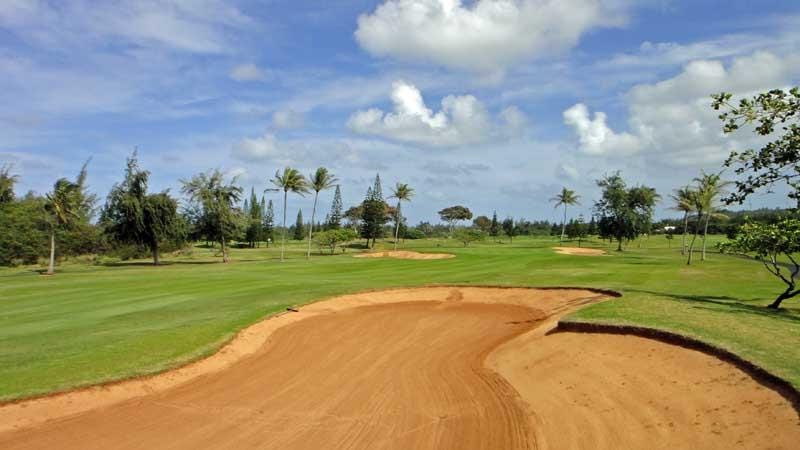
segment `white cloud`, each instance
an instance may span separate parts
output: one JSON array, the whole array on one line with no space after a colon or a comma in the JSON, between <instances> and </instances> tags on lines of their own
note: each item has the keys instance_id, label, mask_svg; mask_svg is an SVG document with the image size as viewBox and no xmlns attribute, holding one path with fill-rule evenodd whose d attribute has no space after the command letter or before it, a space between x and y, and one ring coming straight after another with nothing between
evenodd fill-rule
<instances>
[{"instance_id":1,"label":"white cloud","mask_svg":"<svg viewBox=\"0 0 800 450\"><path fill-rule=\"evenodd\" d=\"M638 138L628 133L617 134L609 128L606 122L606 114L602 112L595 112L593 120L590 116L588 108L584 104L579 103L563 112L564 122L573 128L579 137L580 149L584 153L592 155L624 155L637 152L640 148L641 144Z\"/></svg>"},{"instance_id":2,"label":"white cloud","mask_svg":"<svg viewBox=\"0 0 800 450\"><path fill-rule=\"evenodd\" d=\"M266 74L259 67L252 63L236 65L231 71L229 75L233 80L241 82L254 81L262 81L266 79Z\"/></svg>"},{"instance_id":3,"label":"white cloud","mask_svg":"<svg viewBox=\"0 0 800 450\"><path fill-rule=\"evenodd\" d=\"M277 129L284 129L297 128L303 125L305 119L303 114L290 110L281 110L273 113L272 120L273 127Z\"/></svg>"},{"instance_id":4,"label":"white cloud","mask_svg":"<svg viewBox=\"0 0 800 450\"><path fill-rule=\"evenodd\" d=\"M291 162L290 154L283 148L279 147L276 137L272 134L267 134L254 138L244 138L233 146L232 152L232 156L237 159L245 161L274 160L281 164L286 164Z\"/></svg>"},{"instance_id":5,"label":"white cloud","mask_svg":"<svg viewBox=\"0 0 800 450\"><path fill-rule=\"evenodd\" d=\"M420 91L412 84L402 81L393 82L391 98L395 109L389 113L376 108L358 111L348 119L348 127L359 134L370 134L401 141L436 146L456 146L482 142L496 134L507 133L510 127L522 127L526 120L524 114L514 107L507 108L501 115L504 127L499 127L493 123L485 106L478 99L471 95L448 95L441 100L441 109L435 112L427 107Z\"/></svg>"},{"instance_id":6,"label":"white cloud","mask_svg":"<svg viewBox=\"0 0 800 450\"><path fill-rule=\"evenodd\" d=\"M607 126L605 113L597 112L591 120L587 108L580 103L564 112L565 123L573 127L580 141L580 148L584 153L596 155L611 155L638 151L652 160L676 166L719 165L734 148L740 150L759 144L760 139L745 129L733 135L724 135L717 111L712 110L710 95L724 91L733 93L737 97L747 96L770 89L788 87L800 74L800 57L793 55L780 56L767 52L755 52L750 55L734 58L727 66L718 60L700 60L689 62L677 76L655 83L638 85L632 88L625 97L628 107L628 124L630 132L616 133Z\"/></svg>"},{"instance_id":7,"label":"white cloud","mask_svg":"<svg viewBox=\"0 0 800 450\"><path fill-rule=\"evenodd\" d=\"M466 4L460 0L387 0L372 13L360 15L355 36L360 46L373 55L394 57L404 60L431 62L453 68L473 70L481 72L495 72L521 61L559 53L574 47L584 33L598 27L620 26L626 22L625 10L628 2L595 0L477 0Z\"/></svg>"}]
</instances>

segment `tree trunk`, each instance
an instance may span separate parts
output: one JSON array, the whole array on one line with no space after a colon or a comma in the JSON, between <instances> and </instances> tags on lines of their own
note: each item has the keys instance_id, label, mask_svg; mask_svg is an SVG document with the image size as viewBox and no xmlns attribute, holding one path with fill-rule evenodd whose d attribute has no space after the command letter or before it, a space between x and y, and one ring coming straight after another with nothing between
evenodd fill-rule
<instances>
[{"instance_id":1,"label":"tree trunk","mask_svg":"<svg viewBox=\"0 0 800 450\"><path fill-rule=\"evenodd\" d=\"M221 237L221 246L223 261L223 263L228 263L229 261L225 239L224 234L222 234Z\"/></svg>"},{"instance_id":2,"label":"tree trunk","mask_svg":"<svg viewBox=\"0 0 800 450\"><path fill-rule=\"evenodd\" d=\"M560 243L564 243L563 242L565 235L565 230L567 214L567 206L565 202L564 207L564 217L562 223L562 231L560 239Z\"/></svg>"},{"instance_id":3,"label":"tree trunk","mask_svg":"<svg viewBox=\"0 0 800 450\"><path fill-rule=\"evenodd\" d=\"M706 216L706 220L704 226L703 239L702 244L702 248L701 261L705 261L706 259L706 247L707 231L710 219L711 212L710 210Z\"/></svg>"},{"instance_id":4,"label":"tree trunk","mask_svg":"<svg viewBox=\"0 0 800 450\"><path fill-rule=\"evenodd\" d=\"M311 243L315 217L315 212L317 204L318 197L319 191L315 191L315 195L314 202L312 210L311 222L309 227L308 238L308 242L307 259L310 260L311 254Z\"/></svg>"},{"instance_id":5,"label":"tree trunk","mask_svg":"<svg viewBox=\"0 0 800 450\"><path fill-rule=\"evenodd\" d=\"M791 298L799 294L800 290L794 291L796 285L792 284L782 294L777 297L775 301L768 306L768 308L773 309L778 309L783 301L789 298Z\"/></svg>"},{"instance_id":6,"label":"tree trunk","mask_svg":"<svg viewBox=\"0 0 800 450\"><path fill-rule=\"evenodd\" d=\"M687 210L687 212L685 212L683 223L684 222L682 241L681 252L682 255L685 255L686 251L686 239L688 228L688 220L689 214Z\"/></svg>"},{"instance_id":7,"label":"tree trunk","mask_svg":"<svg viewBox=\"0 0 800 450\"><path fill-rule=\"evenodd\" d=\"M152 245L151 243L151 250L153 261L153 265L157 267L160 263L159 256L159 252L157 243L153 243Z\"/></svg>"},{"instance_id":8,"label":"tree trunk","mask_svg":"<svg viewBox=\"0 0 800 450\"><path fill-rule=\"evenodd\" d=\"M396 251L398 247L399 229L401 220L402 220L400 209L401 202L398 200L397 208L396 213L396 226L394 244L394 250Z\"/></svg>"},{"instance_id":9,"label":"tree trunk","mask_svg":"<svg viewBox=\"0 0 800 450\"><path fill-rule=\"evenodd\" d=\"M621 252L623 251L622 244L622 239L618 239L618 246L617 251Z\"/></svg>"},{"instance_id":10,"label":"tree trunk","mask_svg":"<svg viewBox=\"0 0 800 450\"><path fill-rule=\"evenodd\" d=\"M50 253L49 264L47 272L48 275L53 275L55 272L55 230L53 229L50 236Z\"/></svg>"},{"instance_id":11,"label":"tree trunk","mask_svg":"<svg viewBox=\"0 0 800 450\"><path fill-rule=\"evenodd\" d=\"M697 221L695 227L694 234L688 250L688 256L687 265L691 265L693 257L693 251L695 242L699 232L700 223L702 219L702 212L698 212Z\"/></svg>"},{"instance_id":12,"label":"tree trunk","mask_svg":"<svg viewBox=\"0 0 800 450\"><path fill-rule=\"evenodd\" d=\"M283 217L283 232L282 236L281 255L281 262L285 261L284 260L284 256L286 239L286 215L287 201L288 191L285 190L284 193Z\"/></svg>"}]
</instances>

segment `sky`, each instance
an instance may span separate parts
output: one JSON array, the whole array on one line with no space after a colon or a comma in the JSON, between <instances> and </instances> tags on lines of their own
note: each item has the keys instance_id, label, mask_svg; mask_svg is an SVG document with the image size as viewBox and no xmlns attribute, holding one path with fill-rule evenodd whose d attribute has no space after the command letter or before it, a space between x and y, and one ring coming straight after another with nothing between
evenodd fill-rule
<instances>
[{"instance_id":1,"label":"sky","mask_svg":"<svg viewBox=\"0 0 800 450\"><path fill-rule=\"evenodd\" d=\"M397 181L410 184L417 194L404 211L410 222L437 221L436 210L461 203L477 214L560 220L549 199L566 185L582 197L573 213L588 216L599 193L594 180L619 169L628 183L652 186L663 196L657 216L671 216L668 194L705 170L718 171L730 151L755 147L764 142L748 130L725 136L709 95L726 90L739 97L798 84L800 77L800 2L793 0L361 0L158 0L1 0L0 9L0 165L11 163L20 177L18 192L47 192L58 177L74 177L89 157L89 186L102 197L122 178L126 158L137 148L142 166L151 172L151 190L179 193L180 180L216 167L261 194L277 170L290 165L307 174L324 165L339 178L346 207L360 202L378 172L386 194ZM755 195L743 207L786 207L789 201L780 193ZM291 198L289 218L301 207L308 217L312 198ZM319 197L323 217L333 196L330 190Z\"/></svg>"}]
</instances>

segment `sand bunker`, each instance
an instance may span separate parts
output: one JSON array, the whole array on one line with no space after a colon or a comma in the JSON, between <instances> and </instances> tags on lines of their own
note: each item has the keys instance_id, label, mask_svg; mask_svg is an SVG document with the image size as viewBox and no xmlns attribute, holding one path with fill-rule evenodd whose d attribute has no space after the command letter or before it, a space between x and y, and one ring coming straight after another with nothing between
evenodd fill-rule
<instances>
[{"instance_id":1,"label":"sand bunker","mask_svg":"<svg viewBox=\"0 0 800 450\"><path fill-rule=\"evenodd\" d=\"M571 247L553 247L556 253L568 255L587 256L599 256L606 255L605 251L598 249L587 248Z\"/></svg>"},{"instance_id":2,"label":"sand bunker","mask_svg":"<svg viewBox=\"0 0 800 450\"><path fill-rule=\"evenodd\" d=\"M384 251L380 252L359 253L353 256L359 258L394 258L401 259L424 260L445 259L454 258L455 254L427 253L422 253L410 251Z\"/></svg>"},{"instance_id":3,"label":"sand bunker","mask_svg":"<svg viewBox=\"0 0 800 450\"><path fill-rule=\"evenodd\" d=\"M341 297L309 305L251 327L218 354L192 366L152 378L0 407L0 448L118 449L149 448L388 449L673 448L792 448L800 438L797 414L788 402L731 365L701 353L645 339L625 336L561 333L545 336L560 316L583 305L603 299L602 295L592 291L437 287L366 293Z\"/></svg>"}]
</instances>

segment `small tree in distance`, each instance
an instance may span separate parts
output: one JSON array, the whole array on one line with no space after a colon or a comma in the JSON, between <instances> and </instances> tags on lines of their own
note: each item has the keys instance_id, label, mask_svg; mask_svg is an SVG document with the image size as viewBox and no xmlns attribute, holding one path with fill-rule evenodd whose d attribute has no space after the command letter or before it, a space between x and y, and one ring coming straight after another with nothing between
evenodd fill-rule
<instances>
[{"instance_id":1,"label":"small tree in distance","mask_svg":"<svg viewBox=\"0 0 800 450\"><path fill-rule=\"evenodd\" d=\"M517 232L514 220L511 218L507 218L502 222L502 226L504 234L508 237L511 243L513 243L513 239Z\"/></svg>"},{"instance_id":2,"label":"small tree in distance","mask_svg":"<svg viewBox=\"0 0 800 450\"><path fill-rule=\"evenodd\" d=\"M489 230L489 234L492 236L496 243L498 237L500 233L500 225L497 218L497 214L494 210Z\"/></svg>"},{"instance_id":3,"label":"small tree in distance","mask_svg":"<svg viewBox=\"0 0 800 450\"><path fill-rule=\"evenodd\" d=\"M463 243L466 248L470 243L475 242L482 241L485 237L485 233L478 229L472 228L460 228L455 231L454 236L455 239Z\"/></svg>"},{"instance_id":4,"label":"small tree in distance","mask_svg":"<svg viewBox=\"0 0 800 450\"><path fill-rule=\"evenodd\" d=\"M295 240L301 241L304 237L304 225L302 213L302 210L298 210L298 212L294 229L293 238Z\"/></svg>"},{"instance_id":5,"label":"small tree in distance","mask_svg":"<svg viewBox=\"0 0 800 450\"><path fill-rule=\"evenodd\" d=\"M447 223L451 234L452 235L455 224L460 221L471 220L473 216L471 211L467 208L460 205L456 205L440 210L438 213L441 219L442 220Z\"/></svg>"}]
</instances>

